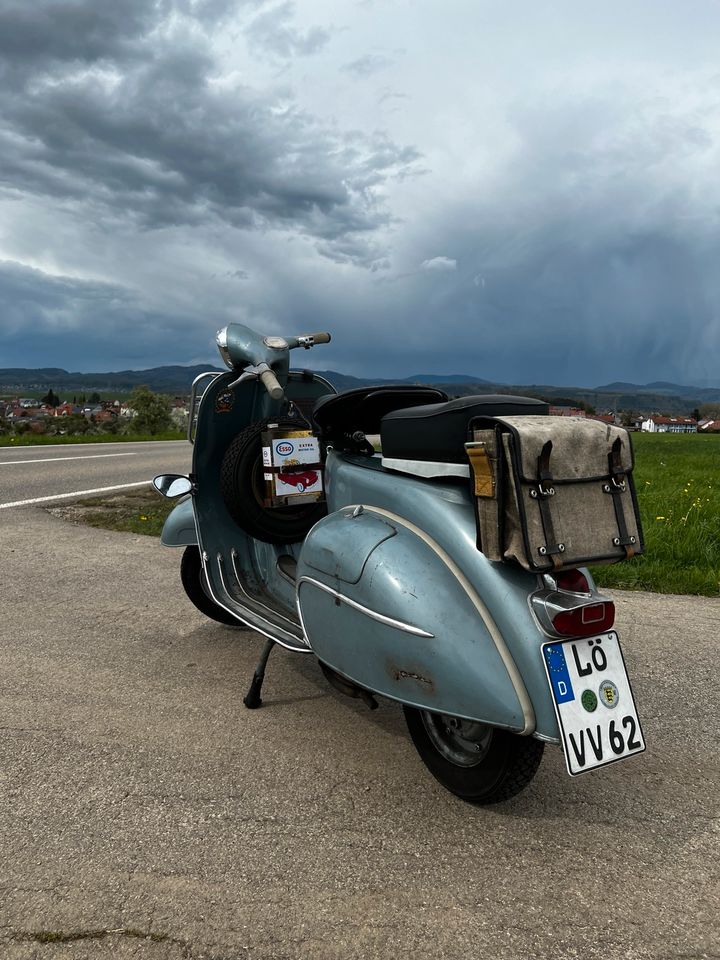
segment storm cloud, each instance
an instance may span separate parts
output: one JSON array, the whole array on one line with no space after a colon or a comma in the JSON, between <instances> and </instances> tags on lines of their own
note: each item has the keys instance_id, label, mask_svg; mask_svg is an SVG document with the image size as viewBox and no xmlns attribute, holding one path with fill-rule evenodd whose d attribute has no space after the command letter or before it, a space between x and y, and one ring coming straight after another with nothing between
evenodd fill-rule
<instances>
[{"instance_id":1,"label":"storm cloud","mask_svg":"<svg viewBox=\"0 0 720 960\"><path fill-rule=\"evenodd\" d=\"M702 1L692 23L671 5L611 3L583 14L568 0L536 9L462 1L451 18L433 5L418 5L409 32L405 0L340 7L321 0L297 4L259 0L22 0L0 0L0 366L66 365L89 370L213 360L213 331L234 319L274 332L332 329L333 344L311 356L316 365L379 377L427 372L465 373L510 383L595 384L611 380L720 379L720 283L716 276L720 199L717 177L720 116L713 36L720 25L719 8Z\"/></svg>"},{"instance_id":2,"label":"storm cloud","mask_svg":"<svg viewBox=\"0 0 720 960\"><path fill-rule=\"evenodd\" d=\"M390 172L413 163L414 151L345 135L323 126L276 91L256 91L239 79L217 76L217 62L207 32L227 11L229 4L135 0L115 7L92 0L40 0L36 3L5 6L0 17L0 36L5 38L0 111L4 119L2 167L4 184L17 191L81 203L98 214L130 216L144 229L221 220L245 229L286 226L320 239L330 254L337 239L345 250L349 236L368 234L387 221L387 214L372 198L372 191ZM286 56L317 51L323 30L295 33L286 25L293 6L284 3L249 20L248 37Z\"/></svg>"}]
</instances>

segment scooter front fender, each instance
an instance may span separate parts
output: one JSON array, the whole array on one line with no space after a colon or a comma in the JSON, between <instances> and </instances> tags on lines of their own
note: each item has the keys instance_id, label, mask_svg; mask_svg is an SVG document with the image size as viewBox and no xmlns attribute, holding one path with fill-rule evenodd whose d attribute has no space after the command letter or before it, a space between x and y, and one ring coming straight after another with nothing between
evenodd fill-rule
<instances>
[{"instance_id":1,"label":"scooter front fender","mask_svg":"<svg viewBox=\"0 0 720 960\"><path fill-rule=\"evenodd\" d=\"M161 536L161 542L164 546L173 547L178 547L198 544L192 497L188 496L179 502L168 516L164 524Z\"/></svg>"}]
</instances>

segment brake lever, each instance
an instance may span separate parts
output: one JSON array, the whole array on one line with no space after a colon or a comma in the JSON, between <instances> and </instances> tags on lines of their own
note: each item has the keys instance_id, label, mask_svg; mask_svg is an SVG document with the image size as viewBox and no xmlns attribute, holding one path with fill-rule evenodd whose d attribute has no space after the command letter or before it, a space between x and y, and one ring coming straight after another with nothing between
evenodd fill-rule
<instances>
[{"instance_id":1,"label":"brake lever","mask_svg":"<svg viewBox=\"0 0 720 960\"><path fill-rule=\"evenodd\" d=\"M269 365L263 362L257 365L251 365L247 366L239 377L228 385L227 389L233 389L240 384L249 380L255 379L259 379L263 373L270 369Z\"/></svg>"},{"instance_id":2,"label":"brake lever","mask_svg":"<svg viewBox=\"0 0 720 960\"><path fill-rule=\"evenodd\" d=\"M244 383L248 380L258 380L263 371L259 368L262 366L267 369L267 364L263 363L255 367L251 365L246 367L237 379L227 385L227 390L233 390L242 383Z\"/></svg>"},{"instance_id":3,"label":"brake lever","mask_svg":"<svg viewBox=\"0 0 720 960\"><path fill-rule=\"evenodd\" d=\"M232 389L243 382L253 379L259 379L267 391L273 401L281 401L284 397L284 390L271 367L265 362L255 365L248 365L238 379L228 385L228 389Z\"/></svg>"}]
</instances>

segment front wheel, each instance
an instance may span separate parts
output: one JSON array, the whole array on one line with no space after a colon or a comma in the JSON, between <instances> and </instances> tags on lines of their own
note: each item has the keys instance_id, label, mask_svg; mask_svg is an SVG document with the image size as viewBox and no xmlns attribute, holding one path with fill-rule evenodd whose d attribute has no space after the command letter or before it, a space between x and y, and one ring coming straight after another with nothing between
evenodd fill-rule
<instances>
[{"instance_id":1,"label":"front wheel","mask_svg":"<svg viewBox=\"0 0 720 960\"><path fill-rule=\"evenodd\" d=\"M181 581L188 597L198 610L211 619L226 625L241 626L240 621L213 600L207 591L205 574L202 565L199 548L191 544L184 551L181 563Z\"/></svg>"},{"instance_id":2,"label":"front wheel","mask_svg":"<svg viewBox=\"0 0 720 960\"><path fill-rule=\"evenodd\" d=\"M523 790L535 776L543 754L544 744L536 739L521 736L483 724L446 715L404 706L405 717L412 740L423 761L435 778L448 790L468 802L478 805L494 803L506 800Z\"/></svg>"}]
</instances>

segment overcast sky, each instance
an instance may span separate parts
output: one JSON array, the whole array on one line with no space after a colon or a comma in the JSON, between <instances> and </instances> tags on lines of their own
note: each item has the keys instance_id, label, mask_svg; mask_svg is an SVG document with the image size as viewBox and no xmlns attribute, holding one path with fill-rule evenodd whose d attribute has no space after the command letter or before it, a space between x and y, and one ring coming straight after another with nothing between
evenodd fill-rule
<instances>
[{"instance_id":1,"label":"overcast sky","mask_svg":"<svg viewBox=\"0 0 720 960\"><path fill-rule=\"evenodd\" d=\"M235 319L272 334L330 329L334 342L301 360L365 377L460 372L503 382L595 385L614 380L720 381L720 155L720 69L717 64L720 6L715 0L627 0L542 2L503 0L279 0L0 0L0 366L57 366L86 372L217 360L214 331Z\"/></svg>"}]
</instances>

